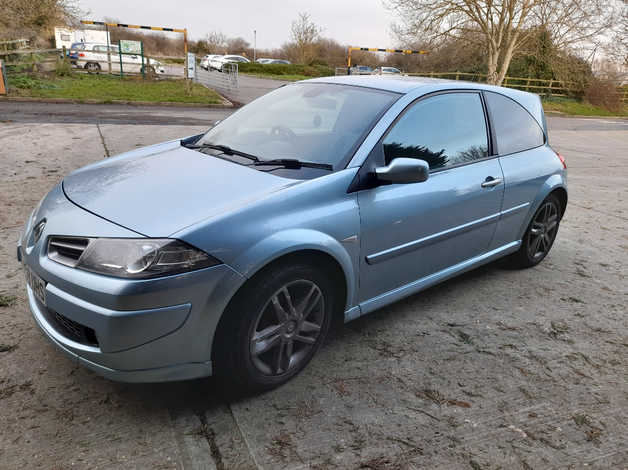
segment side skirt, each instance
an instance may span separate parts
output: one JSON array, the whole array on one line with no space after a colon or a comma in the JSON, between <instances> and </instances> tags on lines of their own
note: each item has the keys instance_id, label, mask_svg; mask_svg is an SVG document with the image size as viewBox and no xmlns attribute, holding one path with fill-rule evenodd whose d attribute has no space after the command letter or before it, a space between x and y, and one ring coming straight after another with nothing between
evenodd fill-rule
<instances>
[{"instance_id":1,"label":"side skirt","mask_svg":"<svg viewBox=\"0 0 628 470\"><path fill-rule=\"evenodd\" d=\"M478 256L467 260L417 280L410 283L374 297L359 304L359 314L356 310L356 306L345 312L345 322L349 321L392 303L453 277L514 252L518 250L521 244L520 240L507 244Z\"/></svg>"}]
</instances>

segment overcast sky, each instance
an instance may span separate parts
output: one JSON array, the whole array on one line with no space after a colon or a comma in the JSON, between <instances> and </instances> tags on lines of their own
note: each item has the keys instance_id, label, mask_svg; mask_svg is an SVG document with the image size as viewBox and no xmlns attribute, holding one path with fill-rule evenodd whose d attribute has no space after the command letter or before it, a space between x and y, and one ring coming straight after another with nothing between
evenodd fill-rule
<instances>
[{"instance_id":1,"label":"overcast sky","mask_svg":"<svg viewBox=\"0 0 628 470\"><path fill-rule=\"evenodd\" d=\"M334 38L342 44L364 47L389 47L394 45L390 32L390 24L393 19L380 0L233 0L229 1L187 0L80 0L81 9L89 13L86 19L101 20L105 17L117 18L121 23L180 28L187 28L192 39L200 39L208 32L215 30L221 31L230 37L241 36L253 45L253 30L257 30L257 47L262 48L277 48L289 39L291 22L297 17L299 12L308 12L314 22L323 28L322 36Z\"/></svg>"}]
</instances>

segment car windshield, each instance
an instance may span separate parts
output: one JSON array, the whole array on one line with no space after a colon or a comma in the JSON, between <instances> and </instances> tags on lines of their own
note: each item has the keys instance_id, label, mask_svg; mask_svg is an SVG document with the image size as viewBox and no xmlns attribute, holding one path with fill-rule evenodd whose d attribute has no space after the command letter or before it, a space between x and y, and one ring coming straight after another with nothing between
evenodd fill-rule
<instances>
[{"instance_id":1,"label":"car windshield","mask_svg":"<svg viewBox=\"0 0 628 470\"><path fill-rule=\"evenodd\" d=\"M208 131L196 144L200 145L207 144L222 145L257 156L261 160L288 158L333 165L334 169L343 168L375 122L400 95L392 92L353 86L319 83L298 83L282 87L256 100L241 109Z\"/></svg>"}]
</instances>

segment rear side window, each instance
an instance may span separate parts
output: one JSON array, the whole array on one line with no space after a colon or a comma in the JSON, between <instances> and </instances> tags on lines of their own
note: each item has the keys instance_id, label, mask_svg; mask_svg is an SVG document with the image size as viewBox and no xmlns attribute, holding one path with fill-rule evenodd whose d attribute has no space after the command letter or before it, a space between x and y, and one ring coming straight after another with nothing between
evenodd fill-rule
<instances>
[{"instance_id":1,"label":"rear side window","mask_svg":"<svg viewBox=\"0 0 628 470\"><path fill-rule=\"evenodd\" d=\"M534 148L543 145L545 142L543 131L535 119L520 105L513 100L497 93L486 92L485 97L491 113L492 123L495 130L497 141L497 150L500 155L506 155Z\"/></svg>"},{"instance_id":2,"label":"rear side window","mask_svg":"<svg viewBox=\"0 0 628 470\"><path fill-rule=\"evenodd\" d=\"M488 157L488 141L483 106L478 93L452 93L438 95L418 101L402 115L383 141L383 147L386 165L397 157L415 158L424 160L429 164L430 170L437 170L475 161Z\"/></svg>"}]
</instances>

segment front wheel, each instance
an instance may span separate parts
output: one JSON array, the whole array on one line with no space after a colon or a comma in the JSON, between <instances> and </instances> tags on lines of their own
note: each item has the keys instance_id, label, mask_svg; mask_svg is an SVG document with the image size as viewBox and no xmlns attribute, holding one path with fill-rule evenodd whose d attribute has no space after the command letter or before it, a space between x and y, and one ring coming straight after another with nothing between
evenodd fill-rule
<instances>
[{"instance_id":1,"label":"front wheel","mask_svg":"<svg viewBox=\"0 0 628 470\"><path fill-rule=\"evenodd\" d=\"M534 266L541 262L548 254L555 240L559 227L561 215L561 206L557 197L553 195L549 195L542 203L534 215L523 237L520 249L509 258L514 266L520 268L526 268Z\"/></svg>"},{"instance_id":2,"label":"front wheel","mask_svg":"<svg viewBox=\"0 0 628 470\"><path fill-rule=\"evenodd\" d=\"M226 320L217 333L216 374L241 389L259 391L272 389L286 382L298 373L307 365L321 345L329 329L335 303L334 285L322 269L306 264L299 263L275 265L254 278L238 293L225 312Z\"/></svg>"}]
</instances>

